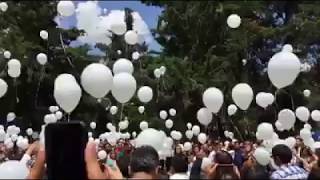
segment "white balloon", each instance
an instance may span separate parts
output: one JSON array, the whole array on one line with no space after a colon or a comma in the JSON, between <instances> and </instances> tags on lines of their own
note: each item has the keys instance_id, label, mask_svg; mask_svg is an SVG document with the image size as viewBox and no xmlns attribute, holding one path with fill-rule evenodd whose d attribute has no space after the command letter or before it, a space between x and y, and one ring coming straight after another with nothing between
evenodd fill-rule
<instances>
[{"instance_id":1,"label":"white balloon","mask_svg":"<svg viewBox=\"0 0 320 180\"><path fill-rule=\"evenodd\" d=\"M6 12L8 8L8 4L5 2L0 2L0 9L2 12Z\"/></svg>"},{"instance_id":2,"label":"white balloon","mask_svg":"<svg viewBox=\"0 0 320 180\"><path fill-rule=\"evenodd\" d=\"M159 114L160 118L164 120L168 117L168 115L167 111L163 110L161 110Z\"/></svg>"},{"instance_id":3,"label":"white balloon","mask_svg":"<svg viewBox=\"0 0 320 180\"><path fill-rule=\"evenodd\" d=\"M161 76L161 70L157 68L157 69L154 70L154 76L159 79Z\"/></svg>"},{"instance_id":4,"label":"white balloon","mask_svg":"<svg viewBox=\"0 0 320 180\"><path fill-rule=\"evenodd\" d=\"M160 69L161 75L165 75L166 69L166 67L164 66L162 66L158 69Z\"/></svg>"},{"instance_id":5,"label":"white balloon","mask_svg":"<svg viewBox=\"0 0 320 180\"><path fill-rule=\"evenodd\" d=\"M115 75L121 73L127 73L132 74L134 72L134 68L132 62L130 60L123 58L118 59L114 64L113 67L113 72Z\"/></svg>"},{"instance_id":6,"label":"white balloon","mask_svg":"<svg viewBox=\"0 0 320 180\"><path fill-rule=\"evenodd\" d=\"M273 127L270 123L262 123L260 124L259 124L257 128L257 132L258 132L261 139L263 140L267 140L272 139L273 135L274 132Z\"/></svg>"},{"instance_id":7,"label":"white balloon","mask_svg":"<svg viewBox=\"0 0 320 180\"><path fill-rule=\"evenodd\" d=\"M145 121L140 122L140 126L139 124L141 130L144 131L142 130L148 129L148 123Z\"/></svg>"},{"instance_id":8,"label":"white balloon","mask_svg":"<svg viewBox=\"0 0 320 180\"><path fill-rule=\"evenodd\" d=\"M275 122L275 127L276 127L278 131L283 131L284 129L282 123L278 121Z\"/></svg>"},{"instance_id":9,"label":"white balloon","mask_svg":"<svg viewBox=\"0 0 320 180\"><path fill-rule=\"evenodd\" d=\"M0 179L26 179L29 173L29 171L26 165L19 161L14 160L10 160L5 162L1 164L0 165Z\"/></svg>"},{"instance_id":10,"label":"white balloon","mask_svg":"<svg viewBox=\"0 0 320 180\"><path fill-rule=\"evenodd\" d=\"M40 33L40 37L45 40L49 39L48 38L48 32L45 30L41 30Z\"/></svg>"},{"instance_id":11,"label":"white balloon","mask_svg":"<svg viewBox=\"0 0 320 180\"><path fill-rule=\"evenodd\" d=\"M314 150L314 146L315 142L313 138L311 137L308 138L303 140L304 144L309 147L310 147L313 152Z\"/></svg>"},{"instance_id":12,"label":"white balloon","mask_svg":"<svg viewBox=\"0 0 320 180\"><path fill-rule=\"evenodd\" d=\"M204 144L206 142L207 138L206 134L204 133L200 133L198 136L198 141L202 144Z\"/></svg>"},{"instance_id":13,"label":"white balloon","mask_svg":"<svg viewBox=\"0 0 320 180\"><path fill-rule=\"evenodd\" d=\"M310 129L304 128L300 130L300 137L304 140L306 140L312 137L312 135Z\"/></svg>"},{"instance_id":14,"label":"white balloon","mask_svg":"<svg viewBox=\"0 0 320 180\"><path fill-rule=\"evenodd\" d=\"M8 75L13 78L18 78L20 76L21 72L21 70L19 69L10 69L9 67L8 71Z\"/></svg>"},{"instance_id":15,"label":"white balloon","mask_svg":"<svg viewBox=\"0 0 320 180\"><path fill-rule=\"evenodd\" d=\"M241 19L239 15L235 14L230 14L232 15L229 15L227 19L227 23L230 28L237 28L239 27L241 23Z\"/></svg>"},{"instance_id":16,"label":"white balloon","mask_svg":"<svg viewBox=\"0 0 320 180\"><path fill-rule=\"evenodd\" d=\"M133 45L137 43L138 41L138 36L136 32L132 30L130 30L126 32L124 38L126 43L130 45Z\"/></svg>"},{"instance_id":17,"label":"white balloon","mask_svg":"<svg viewBox=\"0 0 320 180\"><path fill-rule=\"evenodd\" d=\"M55 116L57 120L61 120L63 116L63 113L61 111L57 111L56 113L55 111Z\"/></svg>"},{"instance_id":18,"label":"white balloon","mask_svg":"<svg viewBox=\"0 0 320 180\"><path fill-rule=\"evenodd\" d=\"M110 111L111 114L114 115L118 112L118 107L116 106L111 106Z\"/></svg>"},{"instance_id":19,"label":"white balloon","mask_svg":"<svg viewBox=\"0 0 320 180\"><path fill-rule=\"evenodd\" d=\"M171 137L175 140L181 140L182 136L181 132L177 131L172 131L171 133Z\"/></svg>"},{"instance_id":20,"label":"white balloon","mask_svg":"<svg viewBox=\"0 0 320 180\"><path fill-rule=\"evenodd\" d=\"M295 114L292 110L288 109L284 109L280 111L278 115L278 120L282 125L282 126L285 130L289 130L290 129L294 126L296 119Z\"/></svg>"},{"instance_id":21,"label":"white balloon","mask_svg":"<svg viewBox=\"0 0 320 180\"><path fill-rule=\"evenodd\" d=\"M47 55L43 53L39 53L36 58L39 64L41 65L45 65L47 62Z\"/></svg>"},{"instance_id":22,"label":"white balloon","mask_svg":"<svg viewBox=\"0 0 320 180\"><path fill-rule=\"evenodd\" d=\"M30 136L34 133L33 132L32 128L28 128L26 131L27 135Z\"/></svg>"},{"instance_id":23,"label":"white balloon","mask_svg":"<svg viewBox=\"0 0 320 180\"><path fill-rule=\"evenodd\" d=\"M129 101L133 96L135 94L136 88L136 81L134 77L130 74L126 73L119 73L114 76L113 81L112 94L115 99L120 103L125 103Z\"/></svg>"},{"instance_id":24,"label":"white balloon","mask_svg":"<svg viewBox=\"0 0 320 180\"><path fill-rule=\"evenodd\" d=\"M311 91L309 89L305 89L303 92L303 93L305 97L309 97L311 95Z\"/></svg>"},{"instance_id":25,"label":"white balloon","mask_svg":"<svg viewBox=\"0 0 320 180\"><path fill-rule=\"evenodd\" d=\"M294 54L286 51L282 51L280 52L275 54L270 60L268 64L268 74L269 78L273 85L279 89L287 86L292 84L294 82L300 71L300 66L301 64L298 57Z\"/></svg>"},{"instance_id":26,"label":"white balloon","mask_svg":"<svg viewBox=\"0 0 320 180\"><path fill-rule=\"evenodd\" d=\"M14 142L16 142L18 138L17 134L14 134L11 136L11 140Z\"/></svg>"},{"instance_id":27,"label":"white balloon","mask_svg":"<svg viewBox=\"0 0 320 180\"><path fill-rule=\"evenodd\" d=\"M135 138L137 134L136 134L135 130L133 133L132 131L132 137Z\"/></svg>"},{"instance_id":28,"label":"white balloon","mask_svg":"<svg viewBox=\"0 0 320 180\"><path fill-rule=\"evenodd\" d=\"M136 51L132 53L132 59L134 60L138 60L140 57L140 53Z\"/></svg>"},{"instance_id":29,"label":"white balloon","mask_svg":"<svg viewBox=\"0 0 320 180\"><path fill-rule=\"evenodd\" d=\"M307 122L309 120L310 114L309 109L303 106L301 106L297 108L295 112L298 119L302 121L303 122Z\"/></svg>"},{"instance_id":30,"label":"white balloon","mask_svg":"<svg viewBox=\"0 0 320 180\"><path fill-rule=\"evenodd\" d=\"M266 98L265 96L266 99L266 103L267 101L268 105L272 105L275 99L274 95L270 93L266 93Z\"/></svg>"},{"instance_id":31,"label":"white balloon","mask_svg":"<svg viewBox=\"0 0 320 180\"><path fill-rule=\"evenodd\" d=\"M205 126L207 126L211 123L212 119L212 113L206 108L200 108L202 109L198 110L197 114L197 118L200 123Z\"/></svg>"},{"instance_id":32,"label":"white balloon","mask_svg":"<svg viewBox=\"0 0 320 180\"><path fill-rule=\"evenodd\" d=\"M210 112L214 113L218 113L223 103L223 98L224 98L222 93L218 88L212 87L210 88L208 88L204 93L202 99L204 104L208 109Z\"/></svg>"},{"instance_id":33,"label":"white balloon","mask_svg":"<svg viewBox=\"0 0 320 180\"><path fill-rule=\"evenodd\" d=\"M148 129L143 130L138 136L135 141L136 143L136 147L139 147L145 145L149 145L156 149L158 151L160 151L162 148L163 144L165 140L165 139L161 132L152 128L148 128Z\"/></svg>"},{"instance_id":34,"label":"white balloon","mask_svg":"<svg viewBox=\"0 0 320 180\"><path fill-rule=\"evenodd\" d=\"M58 5L57 6L57 11L58 11L60 15L65 16L69 16L73 15L75 11L75 7L73 2L72 1L68 1L62 0L64 1L59 1Z\"/></svg>"},{"instance_id":35,"label":"white balloon","mask_svg":"<svg viewBox=\"0 0 320 180\"><path fill-rule=\"evenodd\" d=\"M17 70L21 68L21 64L19 60L15 59L12 59L8 61L8 68L13 70Z\"/></svg>"},{"instance_id":36,"label":"white balloon","mask_svg":"<svg viewBox=\"0 0 320 180\"><path fill-rule=\"evenodd\" d=\"M147 86L144 86L140 88L139 89L137 93L137 95L140 101L144 103L147 103L151 101L153 97L153 91L151 87Z\"/></svg>"},{"instance_id":37,"label":"white balloon","mask_svg":"<svg viewBox=\"0 0 320 180\"><path fill-rule=\"evenodd\" d=\"M193 135L195 136L199 135L200 131L200 127L198 125L194 125L192 128Z\"/></svg>"},{"instance_id":38,"label":"white balloon","mask_svg":"<svg viewBox=\"0 0 320 180\"><path fill-rule=\"evenodd\" d=\"M185 134L188 139L192 139L193 135L193 134L192 130L187 130L185 133Z\"/></svg>"},{"instance_id":39,"label":"white balloon","mask_svg":"<svg viewBox=\"0 0 320 180\"><path fill-rule=\"evenodd\" d=\"M144 113L145 109L145 107L143 106L139 106L138 109L139 113L142 114Z\"/></svg>"},{"instance_id":40,"label":"white balloon","mask_svg":"<svg viewBox=\"0 0 320 180\"><path fill-rule=\"evenodd\" d=\"M311 130L312 128L312 126L310 124L306 123L304 124L304 128Z\"/></svg>"},{"instance_id":41,"label":"white balloon","mask_svg":"<svg viewBox=\"0 0 320 180\"><path fill-rule=\"evenodd\" d=\"M76 79L70 74L61 74L56 78L54 86L54 97L57 103L65 112L70 113L76 108L80 101L82 94L81 88L80 87L76 81Z\"/></svg>"},{"instance_id":42,"label":"white balloon","mask_svg":"<svg viewBox=\"0 0 320 180\"><path fill-rule=\"evenodd\" d=\"M11 112L7 114L7 122L13 122L11 121L15 120L16 117L15 113Z\"/></svg>"},{"instance_id":43,"label":"white balloon","mask_svg":"<svg viewBox=\"0 0 320 180\"><path fill-rule=\"evenodd\" d=\"M170 116L174 117L176 114L176 109L172 108L169 110L169 112Z\"/></svg>"},{"instance_id":44,"label":"white balloon","mask_svg":"<svg viewBox=\"0 0 320 180\"><path fill-rule=\"evenodd\" d=\"M171 129L173 126L173 121L170 119L169 119L165 121L165 124L166 128Z\"/></svg>"},{"instance_id":45,"label":"white balloon","mask_svg":"<svg viewBox=\"0 0 320 180\"><path fill-rule=\"evenodd\" d=\"M237 111L238 109L236 105L232 104L230 106L229 104L227 111L228 111L228 115L230 116L234 115Z\"/></svg>"},{"instance_id":46,"label":"white balloon","mask_svg":"<svg viewBox=\"0 0 320 180\"><path fill-rule=\"evenodd\" d=\"M101 149L98 153L98 157L101 161L102 160L106 159L107 155L106 151L102 150Z\"/></svg>"},{"instance_id":47,"label":"white balloon","mask_svg":"<svg viewBox=\"0 0 320 180\"><path fill-rule=\"evenodd\" d=\"M270 105L268 100L269 96L267 93L263 92L259 92L256 96L256 102L260 107L265 108Z\"/></svg>"},{"instance_id":48,"label":"white balloon","mask_svg":"<svg viewBox=\"0 0 320 180\"><path fill-rule=\"evenodd\" d=\"M126 122L124 121L120 121L119 124L119 129L122 130L126 129L128 127Z\"/></svg>"},{"instance_id":49,"label":"white balloon","mask_svg":"<svg viewBox=\"0 0 320 180\"><path fill-rule=\"evenodd\" d=\"M189 142L185 142L183 146L183 150L186 151L190 151L192 148L192 144Z\"/></svg>"},{"instance_id":50,"label":"white balloon","mask_svg":"<svg viewBox=\"0 0 320 180\"><path fill-rule=\"evenodd\" d=\"M254 151L254 154L253 155L259 164L265 166L269 164L270 160L270 154L265 148L259 147Z\"/></svg>"},{"instance_id":51,"label":"white balloon","mask_svg":"<svg viewBox=\"0 0 320 180\"><path fill-rule=\"evenodd\" d=\"M126 32L127 28L126 23L123 21L114 21L111 25L110 27L111 31L117 35L122 35Z\"/></svg>"},{"instance_id":52,"label":"white balloon","mask_svg":"<svg viewBox=\"0 0 320 180\"><path fill-rule=\"evenodd\" d=\"M96 123L95 122L91 122L90 125L91 130L92 129L96 129Z\"/></svg>"},{"instance_id":53,"label":"white balloon","mask_svg":"<svg viewBox=\"0 0 320 180\"><path fill-rule=\"evenodd\" d=\"M11 56L11 52L9 51L4 51L4 53L3 54L6 59L9 59Z\"/></svg>"},{"instance_id":54,"label":"white balloon","mask_svg":"<svg viewBox=\"0 0 320 180\"><path fill-rule=\"evenodd\" d=\"M293 52L293 48L291 44L286 44L282 47L282 51L291 52L292 53Z\"/></svg>"},{"instance_id":55,"label":"white balloon","mask_svg":"<svg viewBox=\"0 0 320 180\"><path fill-rule=\"evenodd\" d=\"M292 149L293 149L296 143L296 139L293 137L289 137L285 139L286 143L286 145Z\"/></svg>"},{"instance_id":56,"label":"white balloon","mask_svg":"<svg viewBox=\"0 0 320 180\"><path fill-rule=\"evenodd\" d=\"M233 87L232 92L232 98L235 103L239 108L243 110L247 110L249 107L252 101L253 97L253 91L251 87L248 84L244 83L240 83Z\"/></svg>"},{"instance_id":57,"label":"white balloon","mask_svg":"<svg viewBox=\"0 0 320 180\"><path fill-rule=\"evenodd\" d=\"M187 124L187 128L190 129L192 128L192 125L189 121Z\"/></svg>"},{"instance_id":58,"label":"white balloon","mask_svg":"<svg viewBox=\"0 0 320 180\"><path fill-rule=\"evenodd\" d=\"M0 78L0 98L4 96L6 93L8 89L8 85L7 84L5 80L4 82L4 80Z\"/></svg>"},{"instance_id":59,"label":"white balloon","mask_svg":"<svg viewBox=\"0 0 320 180\"><path fill-rule=\"evenodd\" d=\"M311 114L312 119L317 122L319 122L320 120L320 111L318 110L313 110Z\"/></svg>"},{"instance_id":60,"label":"white balloon","mask_svg":"<svg viewBox=\"0 0 320 180\"><path fill-rule=\"evenodd\" d=\"M106 66L103 64L97 63L93 63L89 65L83 70L83 71L81 75L81 84L85 91L92 96L96 98L101 98L107 95L110 90L111 90L113 81L113 78L111 70Z\"/></svg>"}]
</instances>

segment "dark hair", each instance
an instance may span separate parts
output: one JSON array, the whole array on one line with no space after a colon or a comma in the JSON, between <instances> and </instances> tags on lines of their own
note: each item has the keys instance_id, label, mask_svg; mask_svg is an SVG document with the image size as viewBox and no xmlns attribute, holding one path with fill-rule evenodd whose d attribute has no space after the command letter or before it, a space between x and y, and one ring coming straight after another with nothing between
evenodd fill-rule
<instances>
[{"instance_id":1,"label":"dark hair","mask_svg":"<svg viewBox=\"0 0 320 180\"><path fill-rule=\"evenodd\" d=\"M140 172L150 173L154 173L159 165L160 164L159 160L159 156L157 152L153 147L149 146L142 146L136 149L135 150L131 155L130 166L131 173Z\"/></svg>"},{"instance_id":2,"label":"dark hair","mask_svg":"<svg viewBox=\"0 0 320 180\"><path fill-rule=\"evenodd\" d=\"M287 146L282 144L281 144L274 146L272 149L272 154L273 158L274 158L278 157L282 164L287 164L291 161L292 157L292 153L291 149Z\"/></svg>"},{"instance_id":3,"label":"dark hair","mask_svg":"<svg viewBox=\"0 0 320 180\"><path fill-rule=\"evenodd\" d=\"M251 167L243 174L242 179L269 179L269 176L267 168L261 165L257 164L256 164L254 165L252 166L254 167Z\"/></svg>"},{"instance_id":4,"label":"dark hair","mask_svg":"<svg viewBox=\"0 0 320 180\"><path fill-rule=\"evenodd\" d=\"M126 154L125 156L122 156L118 158L117 159L116 161L119 168L121 172L124 177L129 177L129 173L128 169L129 163L129 158Z\"/></svg>"},{"instance_id":5,"label":"dark hair","mask_svg":"<svg viewBox=\"0 0 320 180\"><path fill-rule=\"evenodd\" d=\"M222 151L218 151L215 156L215 162L219 164L232 164L233 162L232 156L226 151L220 150Z\"/></svg>"},{"instance_id":6,"label":"dark hair","mask_svg":"<svg viewBox=\"0 0 320 180\"><path fill-rule=\"evenodd\" d=\"M188 170L188 164L187 160L184 156L180 155L176 155L178 156L174 156L171 161L171 166L173 169L175 173L186 173Z\"/></svg>"}]
</instances>

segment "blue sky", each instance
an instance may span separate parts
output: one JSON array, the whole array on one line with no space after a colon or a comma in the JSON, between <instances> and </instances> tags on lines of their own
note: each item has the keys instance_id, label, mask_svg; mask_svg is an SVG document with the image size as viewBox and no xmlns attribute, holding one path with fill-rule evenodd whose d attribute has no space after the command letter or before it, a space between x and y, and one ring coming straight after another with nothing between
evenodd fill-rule
<instances>
[{"instance_id":1,"label":"blue sky","mask_svg":"<svg viewBox=\"0 0 320 180\"><path fill-rule=\"evenodd\" d=\"M99 1L99 4L101 8L105 8L109 11L115 9L123 9L126 7L138 12L147 24L148 25L150 29L155 28L156 28L158 20L158 17L161 13L162 9L158 7L152 6L147 6L139 1L123 1L117 0L119 1ZM72 17L64 17L61 21L61 26L66 28L75 26L76 22L76 20L74 16L70 16ZM150 44L149 49L160 51L161 47L155 40Z\"/></svg>"}]
</instances>

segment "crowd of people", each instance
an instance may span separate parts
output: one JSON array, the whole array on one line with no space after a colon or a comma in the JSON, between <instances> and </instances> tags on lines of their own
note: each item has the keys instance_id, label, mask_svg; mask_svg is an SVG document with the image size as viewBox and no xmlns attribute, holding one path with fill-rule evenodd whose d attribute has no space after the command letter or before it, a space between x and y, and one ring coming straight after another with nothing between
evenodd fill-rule
<instances>
[{"instance_id":1,"label":"crowd of people","mask_svg":"<svg viewBox=\"0 0 320 180\"><path fill-rule=\"evenodd\" d=\"M264 144L260 141L253 142L249 141L240 142L236 140L222 142L218 140L209 140L204 144L192 143L192 149L187 151L182 144L175 142L172 156L164 158L160 156L156 150L150 146L135 147L130 140L120 139L115 146L110 145L107 141L101 141L98 145L93 141L89 141L85 150L85 158L88 176L89 179L120 179L127 178L150 179L320 179L320 148L316 148L313 152L309 147L305 146L301 138L296 137L296 146L291 150L287 145L279 144L273 147L270 156L271 162L267 165L261 165L256 159L254 155L254 150ZM3 162L7 160L19 160L27 165L30 170L29 179L42 179L45 175L45 151L41 143L35 141L24 151L15 146L9 149L2 143L0 143L0 161ZM105 156L99 155L101 151L105 152Z\"/></svg>"}]
</instances>

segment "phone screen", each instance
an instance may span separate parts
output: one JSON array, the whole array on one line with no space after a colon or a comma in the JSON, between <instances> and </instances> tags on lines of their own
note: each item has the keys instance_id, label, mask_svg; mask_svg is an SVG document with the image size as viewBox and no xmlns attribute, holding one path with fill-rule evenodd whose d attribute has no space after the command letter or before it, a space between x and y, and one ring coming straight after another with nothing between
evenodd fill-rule
<instances>
[{"instance_id":1,"label":"phone screen","mask_svg":"<svg viewBox=\"0 0 320 180\"><path fill-rule=\"evenodd\" d=\"M59 122L46 125L45 134L46 162L47 162L47 175L49 180L53 179L57 180L70 179L82 180L87 179L87 174L85 164L84 156L84 152L88 138L86 130L82 122L78 122L64 123Z\"/></svg>"}]
</instances>

